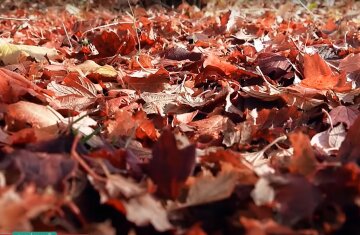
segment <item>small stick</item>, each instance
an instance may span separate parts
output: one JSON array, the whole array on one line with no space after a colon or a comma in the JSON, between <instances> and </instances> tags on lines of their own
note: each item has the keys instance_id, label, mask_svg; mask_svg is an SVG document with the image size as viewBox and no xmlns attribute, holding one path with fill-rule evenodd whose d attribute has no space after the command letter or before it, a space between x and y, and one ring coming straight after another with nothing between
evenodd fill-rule
<instances>
[{"instance_id":1,"label":"small stick","mask_svg":"<svg viewBox=\"0 0 360 235\"><path fill-rule=\"evenodd\" d=\"M63 22L62 21L62 25L66 35L68 41L70 45L71 49L73 49L73 46L70 39L69 35L65 26Z\"/></svg>"},{"instance_id":2,"label":"small stick","mask_svg":"<svg viewBox=\"0 0 360 235\"><path fill-rule=\"evenodd\" d=\"M34 19L24 18L20 18L10 17L6 17L0 16L0 20L7 20L22 21L30 21Z\"/></svg>"},{"instance_id":3,"label":"small stick","mask_svg":"<svg viewBox=\"0 0 360 235\"><path fill-rule=\"evenodd\" d=\"M300 0L297 0L310 14L313 18L316 18L315 14Z\"/></svg>"},{"instance_id":4,"label":"small stick","mask_svg":"<svg viewBox=\"0 0 360 235\"><path fill-rule=\"evenodd\" d=\"M71 155L84 169L84 170L96 180L103 182L106 182L107 180L107 179L95 173L90 167L80 156L76 151L76 148L81 138L81 134L77 134L79 135L76 135L71 149Z\"/></svg>"},{"instance_id":5,"label":"small stick","mask_svg":"<svg viewBox=\"0 0 360 235\"><path fill-rule=\"evenodd\" d=\"M322 108L322 112L325 113L325 114L329 120L331 129L333 129L333 123L332 119L330 115L326 110Z\"/></svg>"},{"instance_id":6,"label":"small stick","mask_svg":"<svg viewBox=\"0 0 360 235\"><path fill-rule=\"evenodd\" d=\"M132 7L129 0L127 0L132 16L133 22L133 26L137 40L138 44L138 54L142 53L141 52L141 46L139 37L137 32L136 23L135 15Z\"/></svg>"},{"instance_id":7,"label":"small stick","mask_svg":"<svg viewBox=\"0 0 360 235\"><path fill-rule=\"evenodd\" d=\"M84 32L83 31L82 37L89 32L93 31L93 30L109 27L114 26L120 24L131 24L134 22L120 21L118 22L116 22L104 25L99 26L89 29Z\"/></svg>"}]
</instances>

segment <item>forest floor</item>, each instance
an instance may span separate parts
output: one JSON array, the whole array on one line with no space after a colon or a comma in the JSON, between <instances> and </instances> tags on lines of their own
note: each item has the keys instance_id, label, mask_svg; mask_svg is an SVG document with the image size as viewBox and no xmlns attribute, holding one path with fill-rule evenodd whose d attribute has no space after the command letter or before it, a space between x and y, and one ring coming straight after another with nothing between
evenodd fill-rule
<instances>
[{"instance_id":1,"label":"forest floor","mask_svg":"<svg viewBox=\"0 0 360 235\"><path fill-rule=\"evenodd\" d=\"M153 5L145 9L138 5L118 11L85 3L81 6L66 4L56 6L28 1L2 3L0 21L0 233L19 231L55 231L62 234L185 234L190 235L219 234L360 234L360 206L360 5L360 1L315 1L307 4L299 0L279 2L265 1L236 1L231 6L223 1L210 1L203 9L183 3L176 8Z\"/></svg>"}]
</instances>

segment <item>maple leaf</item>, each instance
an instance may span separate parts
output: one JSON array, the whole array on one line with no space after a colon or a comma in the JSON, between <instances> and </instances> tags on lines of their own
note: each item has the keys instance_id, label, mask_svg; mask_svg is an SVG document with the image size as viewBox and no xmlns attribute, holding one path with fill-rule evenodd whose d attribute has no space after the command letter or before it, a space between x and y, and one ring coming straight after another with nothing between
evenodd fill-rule
<instances>
[{"instance_id":1,"label":"maple leaf","mask_svg":"<svg viewBox=\"0 0 360 235\"><path fill-rule=\"evenodd\" d=\"M187 178L192 172L195 162L195 147L192 145L186 147L182 149L178 149L175 137L170 130L164 130L162 134L152 150L152 158L146 168L150 177L158 187L157 192L163 197L175 199L179 195L181 188L184 184Z\"/></svg>"},{"instance_id":2,"label":"maple leaf","mask_svg":"<svg viewBox=\"0 0 360 235\"><path fill-rule=\"evenodd\" d=\"M302 85L322 90L323 89L332 89L341 92L343 92L351 90L351 84L346 82L346 78L344 73L336 75L333 74L330 67L326 63L320 56L317 52L315 55L305 54L304 57L304 75L305 79L301 81Z\"/></svg>"}]
</instances>

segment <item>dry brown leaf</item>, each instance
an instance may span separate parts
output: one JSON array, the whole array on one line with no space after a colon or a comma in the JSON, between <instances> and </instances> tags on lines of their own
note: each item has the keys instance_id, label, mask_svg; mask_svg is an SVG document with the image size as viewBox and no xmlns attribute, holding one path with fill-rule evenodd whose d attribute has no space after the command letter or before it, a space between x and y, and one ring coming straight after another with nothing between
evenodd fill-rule
<instances>
[{"instance_id":1,"label":"dry brown leaf","mask_svg":"<svg viewBox=\"0 0 360 235\"><path fill-rule=\"evenodd\" d=\"M166 231L172 229L172 226L168 220L166 210L162 206L159 201L157 201L149 194L144 194L144 195L130 199L128 202L123 202L126 210L126 218L137 225L140 226L148 225L150 222L154 226L156 230L161 232Z\"/></svg>"},{"instance_id":2,"label":"dry brown leaf","mask_svg":"<svg viewBox=\"0 0 360 235\"><path fill-rule=\"evenodd\" d=\"M58 123L63 119L62 115L49 107L29 102L25 101L20 101L13 104L8 105L5 119L9 129L16 130L21 129L29 125L33 127L39 128L54 125Z\"/></svg>"},{"instance_id":3,"label":"dry brown leaf","mask_svg":"<svg viewBox=\"0 0 360 235\"><path fill-rule=\"evenodd\" d=\"M189 191L185 205L188 206L192 206L210 203L213 202L228 198L232 193L237 183L239 178L239 174L230 167L223 167L229 169L223 169L217 176L212 176L211 173L209 175L205 175L195 178L195 182L191 185Z\"/></svg>"}]
</instances>

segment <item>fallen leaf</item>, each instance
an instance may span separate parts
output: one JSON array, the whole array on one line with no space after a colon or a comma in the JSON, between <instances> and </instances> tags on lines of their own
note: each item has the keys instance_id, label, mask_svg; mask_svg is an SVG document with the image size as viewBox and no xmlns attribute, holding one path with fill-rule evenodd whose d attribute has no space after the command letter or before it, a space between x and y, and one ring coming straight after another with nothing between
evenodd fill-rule
<instances>
[{"instance_id":1,"label":"fallen leaf","mask_svg":"<svg viewBox=\"0 0 360 235\"><path fill-rule=\"evenodd\" d=\"M329 137L329 145L333 148L339 149L341 145L345 138L346 134L346 129L342 123L338 125L337 126L330 130Z\"/></svg>"},{"instance_id":2,"label":"fallen leaf","mask_svg":"<svg viewBox=\"0 0 360 235\"><path fill-rule=\"evenodd\" d=\"M336 75L333 74L330 67L326 63L320 56L319 54L310 55L305 53L304 58L304 75L305 79L301 81L302 85L313 88L322 90L323 89L332 89L341 92L345 92L351 90L351 84L346 82L346 78L344 73Z\"/></svg>"},{"instance_id":3,"label":"fallen leaf","mask_svg":"<svg viewBox=\"0 0 360 235\"><path fill-rule=\"evenodd\" d=\"M341 61L339 67L339 69L346 72L347 73L356 72L354 71L360 70L360 55L359 53L357 54L351 54L347 56L343 59Z\"/></svg>"},{"instance_id":4,"label":"fallen leaf","mask_svg":"<svg viewBox=\"0 0 360 235\"><path fill-rule=\"evenodd\" d=\"M235 187L238 181L239 177L238 173L230 168L231 169L225 169L218 173L215 177L210 174L209 175L205 175L195 178L195 182L190 186L188 195L185 204L187 206L192 206L204 204L213 202L221 200L228 198L232 194Z\"/></svg>"},{"instance_id":5,"label":"fallen leaf","mask_svg":"<svg viewBox=\"0 0 360 235\"><path fill-rule=\"evenodd\" d=\"M221 70L222 71L227 75L229 75L238 71L238 68L230 63L220 59L220 58L210 53L203 63L203 67L206 68L207 66L211 66Z\"/></svg>"},{"instance_id":6,"label":"fallen leaf","mask_svg":"<svg viewBox=\"0 0 360 235\"><path fill-rule=\"evenodd\" d=\"M356 120L354 122L352 126L350 126L347 134L344 141L343 141L339 150L338 157L343 163L352 162L354 162L353 161L360 165L360 144L359 146L358 142L360 139L360 131L359 133L360 127L360 116L358 116Z\"/></svg>"},{"instance_id":7,"label":"fallen leaf","mask_svg":"<svg viewBox=\"0 0 360 235\"><path fill-rule=\"evenodd\" d=\"M16 192L13 187L3 190L0 194L0 217L2 218L0 222L0 231L4 232L19 231L32 231L33 227L31 223L31 220L35 219L41 215L41 213L48 211L55 208L58 201L54 194L46 192L42 193L36 191L36 186L31 185L26 187L24 191L20 193Z\"/></svg>"},{"instance_id":8,"label":"fallen leaf","mask_svg":"<svg viewBox=\"0 0 360 235\"><path fill-rule=\"evenodd\" d=\"M166 49L163 53L165 58L179 61L184 60L197 61L201 59L202 55L201 53L193 52L191 52L183 48L175 47L176 48L172 48Z\"/></svg>"},{"instance_id":9,"label":"fallen leaf","mask_svg":"<svg viewBox=\"0 0 360 235\"><path fill-rule=\"evenodd\" d=\"M359 111L354 110L348 107L340 105L331 110L329 114L330 114L332 125L336 125L339 123L344 123L349 128L354 122L359 114Z\"/></svg>"},{"instance_id":10,"label":"fallen leaf","mask_svg":"<svg viewBox=\"0 0 360 235\"><path fill-rule=\"evenodd\" d=\"M68 157L61 154L51 154L39 152L31 152L27 150L18 150L6 156L1 165L2 170L5 170L6 174L15 178L18 173L18 181L12 182L15 179L8 179L8 183L14 183L18 185L26 185L30 183L34 183L39 188L43 189L50 186L57 190L61 189L65 185L63 185L66 180L75 169L75 163L72 159L68 159Z\"/></svg>"},{"instance_id":11,"label":"fallen leaf","mask_svg":"<svg viewBox=\"0 0 360 235\"><path fill-rule=\"evenodd\" d=\"M0 46L0 57L4 64L14 64L19 63L20 56L30 56L34 58L39 61L44 60L45 60L45 56L46 56L51 59L55 59L58 55L56 49L52 48L42 47L38 46L22 45L18 45L7 43L1 43Z\"/></svg>"},{"instance_id":12,"label":"fallen leaf","mask_svg":"<svg viewBox=\"0 0 360 235\"><path fill-rule=\"evenodd\" d=\"M5 118L7 126L8 124L9 129L16 130L22 129L28 125L38 128L54 125L60 122L63 117L57 112L49 107L25 101L20 101L13 104L8 105L7 112Z\"/></svg>"},{"instance_id":13,"label":"fallen leaf","mask_svg":"<svg viewBox=\"0 0 360 235\"><path fill-rule=\"evenodd\" d=\"M163 90L164 88L164 84L168 82L169 80L169 73L165 69L161 68L156 73L152 74L145 78L139 78L125 77L124 81L125 80L131 88L142 91L143 92L159 92Z\"/></svg>"},{"instance_id":14,"label":"fallen leaf","mask_svg":"<svg viewBox=\"0 0 360 235\"><path fill-rule=\"evenodd\" d=\"M140 226L148 225L150 222L154 226L157 231L163 232L172 229L172 226L168 220L166 211L159 202L154 199L151 195L147 194L131 199L127 202L123 202L126 210L126 218L137 225Z\"/></svg>"},{"instance_id":15,"label":"fallen leaf","mask_svg":"<svg viewBox=\"0 0 360 235\"><path fill-rule=\"evenodd\" d=\"M240 223L244 226L246 231L245 235L268 235L273 234L294 235L298 232L296 232L289 228L285 226L279 224L272 220L268 220L262 221L242 216L240 219Z\"/></svg>"},{"instance_id":16,"label":"fallen leaf","mask_svg":"<svg viewBox=\"0 0 360 235\"><path fill-rule=\"evenodd\" d=\"M272 203L275 198L275 192L273 188L272 186L271 188L270 181L267 179L262 177L256 182L255 187L251 193L251 196L257 206L260 206Z\"/></svg>"},{"instance_id":17,"label":"fallen leaf","mask_svg":"<svg viewBox=\"0 0 360 235\"><path fill-rule=\"evenodd\" d=\"M313 153L312 147L310 143L309 137L301 132L296 132L298 133L294 133L290 134L289 138L294 149L294 154L291 160L290 166L290 170L293 172L302 174L306 176L311 174L315 171L317 163L314 152Z\"/></svg>"},{"instance_id":18,"label":"fallen leaf","mask_svg":"<svg viewBox=\"0 0 360 235\"><path fill-rule=\"evenodd\" d=\"M157 192L163 197L175 199L179 195L180 191L186 180L193 170L195 162L195 147L191 145L182 149L178 149L175 137L170 130L164 130L154 147L152 151L152 158L147 167L147 171L150 177L158 187Z\"/></svg>"},{"instance_id":19,"label":"fallen leaf","mask_svg":"<svg viewBox=\"0 0 360 235\"><path fill-rule=\"evenodd\" d=\"M321 197L320 191L303 176L299 175L292 175L288 174L281 176L273 176L270 180L271 184L275 190L275 199L279 205L278 211L279 211L281 217L280 218L281 223L287 225L294 225L300 220L304 218L309 217L313 214L316 208L322 200Z\"/></svg>"}]
</instances>

